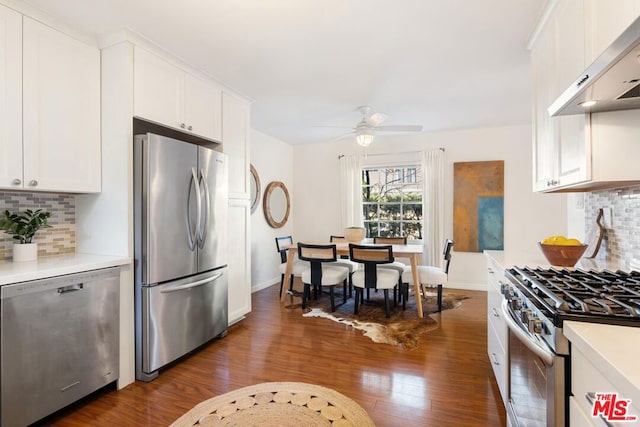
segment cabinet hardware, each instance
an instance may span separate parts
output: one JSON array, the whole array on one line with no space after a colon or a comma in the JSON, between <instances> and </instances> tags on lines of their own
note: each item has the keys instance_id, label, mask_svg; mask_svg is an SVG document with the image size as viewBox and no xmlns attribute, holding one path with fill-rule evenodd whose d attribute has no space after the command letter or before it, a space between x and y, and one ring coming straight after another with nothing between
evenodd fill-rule
<instances>
[{"instance_id":1,"label":"cabinet hardware","mask_svg":"<svg viewBox=\"0 0 640 427\"><path fill-rule=\"evenodd\" d=\"M185 123L181 123L180 126L180 128L185 129L185 125L186 127Z\"/></svg>"},{"instance_id":2,"label":"cabinet hardware","mask_svg":"<svg viewBox=\"0 0 640 427\"><path fill-rule=\"evenodd\" d=\"M495 365L500 365L500 362L498 361L496 353L492 353L491 355L492 363Z\"/></svg>"},{"instance_id":3,"label":"cabinet hardware","mask_svg":"<svg viewBox=\"0 0 640 427\"><path fill-rule=\"evenodd\" d=\"M14 185L19 185L23 182L19 179L17 178L13 180L12 183Z\"/></svg>"},{"instance_id":4,"label":"cabinet hardware","mask_svg":"<svg viewBox=\"0 0 640 427\"><path fill-rule=\"evenodd\" d=\"M29 185L32 186L36 186L38 185L38 181L36 180L31 180L30 182L29 180Z\"/></svg>"},{"instance_id":5,"label":"cabinet hardware","mask_svg":"<svg viewBox=\"0 0 640 427\"><path fill-rule=\"evenodd\" d=\"M189 125L188 128L189 131L193 131L191 130L193 129L191 125Z\"/></svg>"},{"instance_id":6,"label":"cabinet hardware","mask_svg":"<svg viewBox=\"0 0 640 427\"><path fill-rule=\"evenodd\" d=\"M499 318L500 316L500 315L497 311L495 307L492 307L491 309L494 317L495 317Z\"/></svg>"}]
</instances>

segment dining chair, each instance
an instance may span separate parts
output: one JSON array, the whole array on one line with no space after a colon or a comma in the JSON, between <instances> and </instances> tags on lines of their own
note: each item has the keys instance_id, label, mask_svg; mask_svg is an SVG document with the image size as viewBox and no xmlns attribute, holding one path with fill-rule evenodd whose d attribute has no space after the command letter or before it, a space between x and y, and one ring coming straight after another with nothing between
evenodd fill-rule
<instances>
[{"instance_id":1,"label":"dining chair","mask_svg":"<svg viewBox=\"0 0 640 427\"><path fill-rule=\"evenodd\" d=\"M281 263L279 266L279 270L281 274L280 289L280 293L277 295L282 295L282 291L285 277L287 262L287 247L293 244L292 236L287 236L275 237L276 246L281 258ZM296 259L293 264L291 274L289 280L290 284L288 290L293 291L294 277L301 277L302 272L308 267L308 263Z\"/></svg>"},{"instance_id":2,"label":"dining chair","mask_svg":"<svg viewBox=\"0 0 640 427\"><path fill-rule=\"evenodd\" d=\"M438 312L442 312L442 294L443 286L448 282L448 272L451 260L452 254L451 254L454 243L452 239L446 239L444 245L443 253L444 263L444 267L442 268L434 266L417 266L418 269L420 284L424 298L426 299L426 287L432 287L437 286L437 298ZM408 294L408 287L413 284L413 277L411 267L407 267L402 275L402 280L406 287L405 293L406 291Z\"/></svg>"},{"instance_id":3,"label":"dining chair","mask_svg":"<svg viewBox=\"0 0 640 427\"><path fill-rule=\"evenodd\" d=\"M382 289L384 292L386 318L390 318L389 296L388 289L395 289L398 283L400 275L395 269L383 268L381 267L394 261L392 245L377 246L349 244L350 260L363 264L364 268L355 272L352 277L355 290L354 313L358 314L359 303L363 302L363 293L364 289Z\"/></svg>"},{"instance_id":4,"label":"dining chair","mask_svg":"<svg viewBox=\"0 0 640 427\"><path fill-rule=\"evenodd\" d=\"M334 290L335 286L341 283L343 284L343 304L347 299L347 278L349 274L348 269L341 266L332 265L337 259L336 244L312 244L298 243L298 259L309 262L309 267L302 272L301 278L304 285L302 304L302 309L306 308L306 303L310 295L312 285L314 288L314 295L318 294L322 287L329 287L331 304L331 311L335 312L335 303Z\"/></svg>"},{"instance_id":5,"label":"dining chair","mask_svg":"<svg viewBox=\"0 0 640 427\"><path fill-rule=\"evenodd\" d=\"M352 278L352 274L360 268L360 264L349 259L349 255L341 255L332 265L340 266L349 269L348 283L349 287L349 297L353 296L352 295L352 291L353 287ZM348 243L345 237L341 236L331 235L330 240L331 243Z\"/></svg>"},{"instance_id":6,"label":"dining chair","mask_svg":"<svg viewBox=\"0 0 640 427\"><path fill-rule=\"evenodd\" d=\"M407 237L391 237L375 236L374 239L374 244L401 245L407 245ZM399 272L399 277L401 277L407 265L403 263L398 261L394 261L393 263L381 265L382 268L390 268L395 270ZM398 302L403 295L402 288L402 282L399 278L398 289L401 291L397 295L394 288L394 299L397 298Z\"/></svg>"}]
</instances>

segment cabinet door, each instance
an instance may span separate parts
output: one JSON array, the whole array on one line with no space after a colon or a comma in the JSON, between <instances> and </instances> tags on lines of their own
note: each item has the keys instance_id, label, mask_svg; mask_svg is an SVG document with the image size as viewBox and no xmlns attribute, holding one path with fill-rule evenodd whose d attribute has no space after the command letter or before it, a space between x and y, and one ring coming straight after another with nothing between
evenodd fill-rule
<instances>
[{"instance_id":1,"label":"cabinet door","mask_svg":"<svg viewBox=\"0 0 640 427\"><path fill-rule=\"evenodd\" d=\"M561 0L554 11L555 39L555 68L557 72L557 97L586 69L586 44L585 9L583 0ZM556 121L558 126L557 147L558 162L556 176L559 185L565 185L578 183L590 179L591 174L590 135L589 131L590 127L589 114L564 116L551 119Z\"/></svg>"},{"instance_id":2,"label":"cabinet door","mask_svg":"<svg viewBox=\"0 0 640 427\"><path fill-rule=\"evenodd\" d=\"M630 25L640 12L638 0L589 0L586 2L587 20L587 30L590 37L587 41L587 63L590 64Z\"/></svg>"},{"instance_id":3,"label":"cabinet door","mask_svg":"<svg viewBox=\"0 0 640 427\"><path fill-rule=\"evenodd\" d=\"M0 153L0 187L5 189L22 188L22 160L23 156L22 149L22 15L12 10L0 5Z\"/></svg>"},{"instance_id":4,"label":"cabinet door","mask_svg":"<svg viewBox=\"0 0 640 427\"><path fill-rule=\"evenodd\" d=\"M134 78L134 115L151 121L175 128L186 129L186 124L184 114L184 97L185 75L184 71L155 55L136 46L135 53Z\"/></svg>"},{"instance_id":5,"label":"cabinet door","mask_svg":"<svg viewBox=\"0 0 640 427\"><path fill-rule=\"evenodd\" d=\"M547 24L541 33L532 51L531 57L533 78L533 121L532 125L533 131L533 186L535 191L547 190L550 186L555 177L557 161L556 122L549 116L547 108L555 99L557 93L554 72L554 28L553 24Z\"/></svg>"},{"instance_id":6,"label":"cabinet door","mask_svg":"<svg viewBox=\"0 0 640 427\"><path fill-rule=\"evenodd\" d=\"M46 191L79 192L99 192L101 187L100 98L100 55L99 50L29 18L23 17L23 128L24 174L25 188Z\"/></svg>"},{"instance_id":7,"label":"cabinet door","mask_svg":"<svg viewBox=\"0 0 640 427\"><path fill-rule=\"evenodd\" d=\"M249 199L249 120L250 108L249 104L226 93L223 93L223 151L229 155L229 195L233 198L242 198Z\"/></svg>"},{"instance_id":8,"label":"cabinet door","mask_svg":"<svg viewBox=\"0 0 640 427\"><path fill-rule=\"evenodd\" d=\"M229 232L228 253L229 267L228 304L228 316L229 324L235 323L251 310L251 243L249 225L250 227L250 209L249 200L229 199Z\"/></svg>"},{"instance_id":9,"label":"cabinet door","mask_svg":"<svg viewBox=\"0 0 640 427\"><path fill-rule=\"evenodd\" d=\"M185 122L187 126L187 130L204 137L217 141L222 141L222 91L217 87L211 83L186 73L185 80Z\"/></svg>"}]
</instances>

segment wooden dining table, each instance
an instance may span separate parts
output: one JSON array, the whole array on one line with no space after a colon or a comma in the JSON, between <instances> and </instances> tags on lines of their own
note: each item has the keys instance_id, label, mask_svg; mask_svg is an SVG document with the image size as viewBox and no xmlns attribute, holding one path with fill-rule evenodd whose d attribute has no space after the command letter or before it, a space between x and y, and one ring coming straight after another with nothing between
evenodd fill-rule
<instances>
[{"instance_id":1,"label":"wooden dining table","mask_svg":"<svg viewBox=\"0 0 640 427\"><path fill-rule=\"evenodd\" d=\"M409 259L412 270L414 290L414 294L416 299L416 306L419 318L423 317L422 301L420 295L420 283L418 269L419 262L424 249L424 245L412 244L403 245L399 244L393 244L392 249L394 258L398 258ZM298 249L297 243L287 247L287 262L285 274L285 278L290 277ZM349 255L349 243L335 243L336 247L337 256ZM284 302L287 294L286 286L283 286L280 297L282 303ZM365 244L368 246L389 246L382 244ZM319 243L322 244L335 244L333 243Z\"/></svg>"}]
</instances>

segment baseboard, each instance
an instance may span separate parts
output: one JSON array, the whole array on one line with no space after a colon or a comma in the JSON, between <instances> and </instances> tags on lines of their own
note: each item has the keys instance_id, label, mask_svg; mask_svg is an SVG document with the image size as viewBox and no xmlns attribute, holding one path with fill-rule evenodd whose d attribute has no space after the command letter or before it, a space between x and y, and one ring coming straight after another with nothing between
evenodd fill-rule
<instances>
[{"instance_id":1,"label":"baseboard","mask_svg":"<svg viewBox=\"0 0 640 427\"><path fill-rule=\"evenodd\" d=\"M462 290L483 291L487 291L487 283L475 283L453 282L449 281L445 286L444 285L445 289L458 289Z\"/></svg>"},{"instance_id":2,"label":"baseboard","mask_svg":"<svg viewBox=\"0 0 640 427\"><path fill-rule=\"evenodd\" d=\"M280 278L276 278L274 279L268 280L258 284L252 285L251 290L252 293L265 289L274 285L279 285L280 281Z\"/></svg>"}]
</instances>

